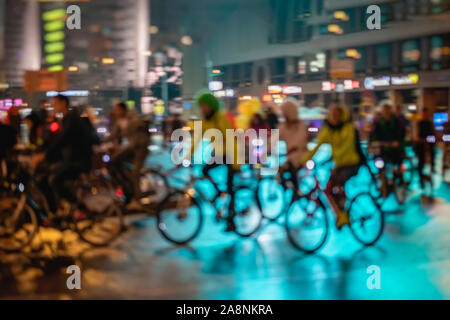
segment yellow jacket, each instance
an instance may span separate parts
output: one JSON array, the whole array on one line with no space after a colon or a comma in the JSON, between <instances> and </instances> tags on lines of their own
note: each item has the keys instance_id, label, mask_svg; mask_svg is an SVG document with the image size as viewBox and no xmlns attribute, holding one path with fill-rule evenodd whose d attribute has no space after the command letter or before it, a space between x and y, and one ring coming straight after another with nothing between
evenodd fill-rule
<instances>
[{"instance_id":1,"label":"yellow jacket","mask_svg":"<svg viewBox=\"0 0 450 320\"><path fill-rule=\"evenodd\" d=\"M361 159L356 147L356 134L355 129L352 123L347 121L348 115L346 112L343 117L343 124L337 128L333 128L328 124L325 125L320 132L317 138L317 145L313 150L306 153L302 158L302 163L306 163L306 161L311 160L322 144L330 144L332 149L332 157L336 167L341 167L345 166L356 165L360 163Z\"/></svg>"},{"instance_id":2,"label":"yellow jacket","mask_svg":"<svg viewBox=\"0 0 450 320\"><path fill-rule=\"evenodd\" d=\"M233 128L229 120L222 111L217 111L212 117L211 119L205 119L201 120L201 134L195 130L197 126L195 124L191 124L192 132L193 136L192 139L191 152L191 156L193 156L196 148L201 141L204 137L206 132L211 129L218 129L222 136L222 141L221 145L215 145L214 151L216 157L227 156L234 155L232 165L234 169L238 169L241 166L238 164L237 157L238 152L237 149L237 139L233 137L233 143L227 143L226 131Z\"/></svg>"}]
</instances>

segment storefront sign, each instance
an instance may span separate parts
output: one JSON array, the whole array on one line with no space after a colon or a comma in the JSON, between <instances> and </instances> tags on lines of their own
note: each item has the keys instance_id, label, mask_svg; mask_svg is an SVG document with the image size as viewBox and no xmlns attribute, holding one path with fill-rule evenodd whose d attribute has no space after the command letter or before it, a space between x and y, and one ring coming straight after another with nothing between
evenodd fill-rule
<instances>
[{"instance_id":1,"label":"storefront sign","mask_svg":"<svg viewBox=\"0 0 450 320\"><path fill-rule=\"evenodd\" d=\"M268 87L268 93L271 94L278 94L282 93L283 89L283 87L278 85L271 85L269 86Z\"/></svg>"},{"instance_id":2,"label":"storefront sign","mask_svg":"<svg viewBox=\"0 0 450 320\"><path fill-rule=\"evenodd\" d=\"M354 77L354 60L352 59L331 59L330 62L330 77L333 78L350 78Z\"/></svg>"},{"instance_id":3,"label":"storefront sign","mask_svg":"<svg viewBox=\"0 0 450 320\"><path fill-rule=\"evenodd\" d=\"M407 74L409 75L397 76L392 76L391 81L392 85L406 85L417 84L419 80L419 75L417 74Z\"/></svg>"},{"instance_id":4,"label":"storefront sign","mask_svg":"<svg viewBox=\"0 0 450 320\"><path fill-rule=\"evenodd\" d=\"M328 81L324 81L323 83L322 81L322 91L332 91L336 88L336 84L333 82Z\"/></svg>"},{"instance_id":5,"label":"storefront sign","mask_svg":"<svg viewBox=\"0 0 450 320\"><path fill-rule=\"evenodd\" d=\"M393 76L384 76L377 78L369 77L365 78L364 85L366 89L372 90L377 87L386 87L392 85L411 85L419 83L419 74L407 74L409 75Z\"/></svg>"},{"instance_id":6,"label":"storefront sign","mask_svg":"<svg viewBox=\"0 0 450 320\"><path fill-rule=\"evenodd\" d=\"M265 102L272 102L273 100L272 95L268 94L266 94L262 96L262 101Z\"/></svg>"},{"instance_id":7,"label":"storefront sign","mask_svg":"<svg viewBox=\"0 0 450 320\"><path fill-rule=\"evenodd\" d=\"M369 77L365 78L365 80L364 84L365 88L371 90L375 88L376 87L389 86L390 84L390 77L388 76L382 76L384 77L377 78Z\"/></svg>"},{"instance_id":8,"label":"storefront sign","mask_svg":"<svg viewBox=\"0 0 450 320\"><path fill-rule=\"evenodd\" d=\"M89 96L89 91L87 90L70 90L62 92L52 91L48 91L46 94L47 97L54 97L58 95L62 95L70 97L84 97Z\"/></svg>"},{"instance_id":9,"label":"storefront sign","mask_svg":"<svg viewBox=\"0 0 450 320\"><path fill-rule=\"evenodd\" d=\"M225 90L219 90L214 92L213 94L218 98L233 98L235 94L234 90L232 89L227 89Z\"/></svg>"},{"instance_id":10,"label":"storefront sign","mask_svg":"<svg viewBox=\"0 0 450 320\"><path fill-rule=\"evenodd\" d=\"M214 91L218 91L223 89L223 82L219 81L213 81L209 82L209 90Z\"/></svg>"},{"instance_id":11,"label":"storefront sign","mask_svg":"<svg viewBox=\"0 0 450 320\"><path fill-rule=\"evenodd\" d=\"M299 86L283 86L282 94L283 93L285 95L292 95L301 94L302 92L302 88Z\"/></svg>"},{"instance_id":12,"label":"storefront sign","mask_svg":"<svg viewBox=\"0 0 450 320\"><path fill-rule=\"evenodd\" d=\"M58 71L54 72L45 70L41 70L39 71L25 71L24 80L24 87L25 91L30 92L36 92L59 91L63 91L67 90L67 73L64 71Z\"/></svg>"}]
</instances>

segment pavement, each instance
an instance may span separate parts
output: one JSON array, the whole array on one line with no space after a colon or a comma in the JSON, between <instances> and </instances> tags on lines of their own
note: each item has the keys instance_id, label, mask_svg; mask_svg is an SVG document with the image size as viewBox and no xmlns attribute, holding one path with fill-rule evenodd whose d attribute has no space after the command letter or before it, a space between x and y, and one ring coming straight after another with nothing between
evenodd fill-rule
<instances>
[{"instance_id":1,"label":"pavement","mask_svg":"<svg viewBox=\"0 0 450 320\"><path fill-rule=\"evenodd\" d=\"M440 182L438 177L433 203L427 203L416 188L399 214L396 210L386 216L387 224L384 234L375 246L366 248L357 243L347 228L339 232L332 226L329 238L324 247L315 254L307 255L297 251L287 241L282 221L275 223L266 223L253 239L242 239L233 234L224 234L224 226L216 223L211 211L205 210L206 220L200 236L187 247L175 247L163 239L157 231L154 218L140 215L126 217L127 231L108 248L93 248L77 239L77 235L68 230L63 233L53 229L42 229L30 248L18 254L0 253L0 298L5 299L263 299L450 299L450 186ZM66 271L69 265L78 265L81 270L81 290L68 290L66 283L69 276ZM379 271L379 287L371 289L370 285L374 269ZM149 163L165 163L166 155L157 156L153 155ZM335 218L329 213L333 224Z\"/></svg>"}]
</instances>

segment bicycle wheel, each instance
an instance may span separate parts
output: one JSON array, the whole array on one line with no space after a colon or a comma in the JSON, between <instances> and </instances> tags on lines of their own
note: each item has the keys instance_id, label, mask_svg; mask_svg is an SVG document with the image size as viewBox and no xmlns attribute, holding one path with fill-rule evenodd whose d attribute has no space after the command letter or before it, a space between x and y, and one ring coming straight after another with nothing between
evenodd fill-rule
<instances>
[{"instance_id":1,"label":"bicycle wheel","mask_svg":"<svg viewBox=\"0 0 450 320\"><path fill-rule=\"evenodd\" d=\"M249 237L256 233L259 229L262 223L263 216L261 212L261 209L255 195L255 191L246 187L241 187L236 189L233 196L231 208L234 219L235 227L236 225L235 233L242 237Z\"/></svg>"},{"instance_id":2,"label":"bicycle wheel","mask_svg":"<svg viewBox=\"0 0 450 320\"><path fill-rule=\"evenodd\" d=\"M257 196L263 217L267 219L272 222L278 220L283 213L285 208L285 191L282 185L278 181L277 179L270 178L266 178L259 181L257 191Z\"/></svg>"},{"instance_id":3,"label":"bicycle wheel","mask_svg":"<svg viewBox=\"0 0 450 320\"><path fill-rule=\"evenodd\" d=\"M98 194L85 197L84 199L87 210L83 211L79 211L77 210L73 212L73 223L76 231L82 240L94 246L106 246L118 237L124 229L124 224L122 210L107 194L101 195Z\"/></svg>"},{"instance_id":4,"label":"bicycle wheel","mask_svg":"<svg viewBox=\"0 0 450 320\"><path fill-rule=\"evenodd\" d=\"M329 230L329 225L328 218L325 207L319 199L313 200L306 197L302 197L291 204L286 214L285 227L289 241L297 249L306 253L312 253L320 249L325 243L327 239Z\"/></svg>"},{"instance_id":5,"label":"bicycle wheel","mask_svg":"<svg viewBox=\"0 0 450 320\"><path fill-rule=\"evenodd\" d=\"M144 207L148 211L152 211L156 203L159 203L167 196L169 188L165 179L162 175L152 170L147 170L141 174L140 181L139 180L141 194L140 195L140 202Z\"/></svg>"},{"instance_id":6,"label":"bicycle wheel","mask_svg":"<svg viewBox=\"0 0 450 320\"><path fill-rule=\"evenodd\" d=\"M38 226L37 218L35 212L26 204L22 205L22 209L17 209L21 200L14 198L7 198L0 200L0 250L11 252L19 251L31 242L37 232Z\"/></svg>"},{"instance_id":7,"label":"bicycle wheel","mask_svg":"<svg viewBox=\"0 0 450 320\"><path fill-rule=\"evenodd\" d=\"M199 233L203 224L203 214L200 206L197 200L187 192L176 190L167 195L163 201L159 205L157 209L157 228L163 237L174 244L181 245L185 244L193 240Z\"/></svg>"},{"instance_id":8,"label":"bicycle wheel","mask_svg":"<svg viewBox=\"0 0 450 320\"><path fill-rule=\"evenodd\" d=\"M348 210L350 222L350 229L355 238L361 243L367 246L373 245L382 235L384 228L384 215L380 207L370 193L360 193L350 203Z\"/></svg>"}]
</instances>

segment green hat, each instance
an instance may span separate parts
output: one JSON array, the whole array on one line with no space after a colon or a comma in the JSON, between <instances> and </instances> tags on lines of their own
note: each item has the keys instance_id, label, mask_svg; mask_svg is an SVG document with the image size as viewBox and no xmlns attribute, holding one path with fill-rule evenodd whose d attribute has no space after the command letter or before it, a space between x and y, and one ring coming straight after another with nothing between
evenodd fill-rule
<instances>
[{"instance_id":1,"label":"green hat","mask_svg":"<svg viewBox=\"0 0 450 320\"><path fill-rule=\"evenodd\" d=\"M204 93L198 97L196 102L197 102L198 105L205 104L209 106L212 110L217 111L220 109L220 103L218 99L215 96L210 93Z\"/></svg>"}]
</instances>

